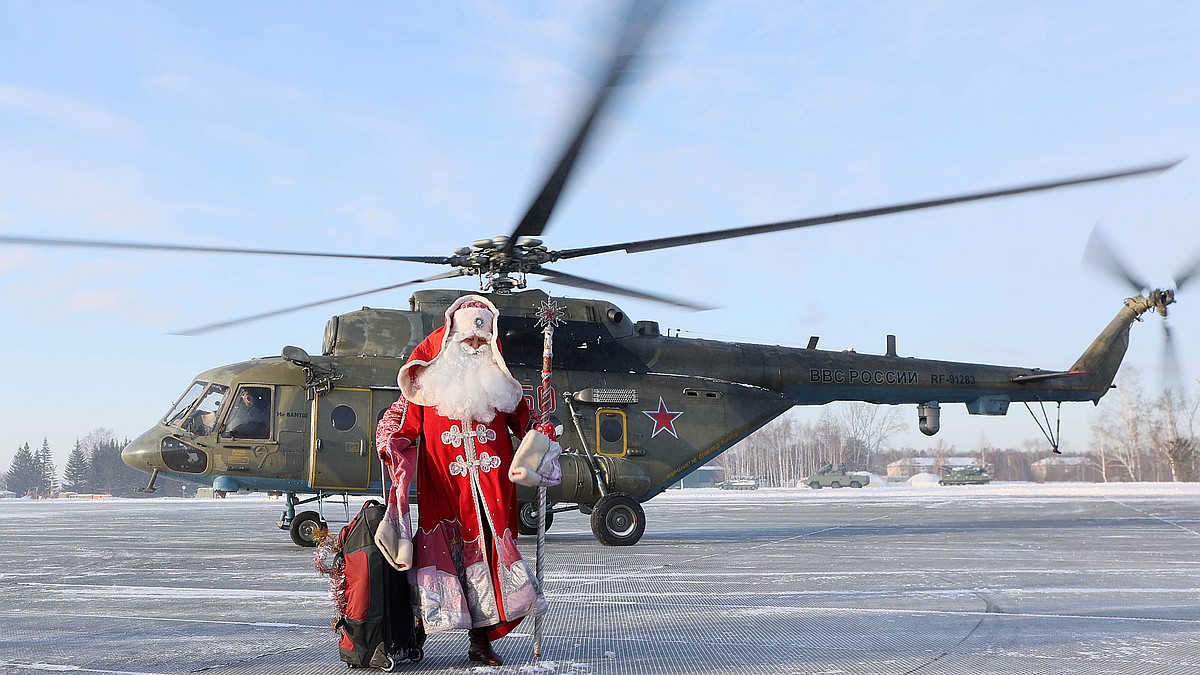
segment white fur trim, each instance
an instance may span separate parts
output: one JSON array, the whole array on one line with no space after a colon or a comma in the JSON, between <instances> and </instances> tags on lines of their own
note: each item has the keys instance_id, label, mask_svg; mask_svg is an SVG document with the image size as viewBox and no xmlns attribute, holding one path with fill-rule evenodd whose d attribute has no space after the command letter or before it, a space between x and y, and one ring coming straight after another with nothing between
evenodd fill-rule
<instances>
[{"instance_id":1,"label":"white fur trim","mask_svg":"<svg viewBox=\"0 0 1200 675\"><path fill-rule=\"evenodd\" d=\"M471 307L463 307L455 311L451 318L451 323L448 329L453 335L459 336L459 340L471 337L480 337L490 340L494 334L495 314L487 309L473 306Z\"/></svg>"},{"instance_id":2,"label":"white fur trim","mask_svg":"<svg viewBox=\"0 0 1200 675\"><path fill-rule=\"evenodd\" d=\"M557 485L561 480L561 469L556 466L561 449L558 443L552 441L543 433L533 430L526 434L514 455L508 474L510 480L515 484L532 487Z\"/></svg>"},{"instance_id":3,"label":"white fur trim","mask_svg":"<svg viewBox=\"0 0 1200 675\"><path fill-rule=\"evenodd\" d=\"M411 568L413 557L413 546L411 540L397 532L397 524L385 518L380 524L374 536L374 540L387 562L398 571L405 571Z\"/></svg>"},{"instance_id":4,"label":"white fur trim","mask_svg":"<svg viewBox=\"0 0 1200 675\"><path fill-rule=\"evenodd\" d=\"M498 325L499 311L487 298L479 295L469 294L460 297L448 307L445 313L445 332L438 354L428 361L420 360L411 360L398 371L397 383L406 399L419 405L427 406L431 404L412 383L412 376L429 365L455 340L460 341L465 337L454 333L455 313L459 311L479 313L470 316L468 330L475 330L474 321L476 317L485 318L488 311L491 315L486 335L480 335L489 338L488 347L494 361L502 372L511 382L513 398L518 404L523 394L520 383L513 377L496 345L495 337L499 334ZM471 301L476 301L484 304L486 308L461 307Z\"/></svg>"}]
</instances>

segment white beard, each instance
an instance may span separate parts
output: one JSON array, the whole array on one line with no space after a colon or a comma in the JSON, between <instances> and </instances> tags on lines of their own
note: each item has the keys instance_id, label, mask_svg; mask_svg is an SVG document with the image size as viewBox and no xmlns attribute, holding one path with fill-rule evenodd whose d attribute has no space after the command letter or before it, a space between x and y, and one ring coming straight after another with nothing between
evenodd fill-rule
<instances>
[{"instance_id":1,"label":"white beard","mask_svg":"<svg viewBox=\"0 0 1200 675\"><path fill-rule=\"evenodd\" d=\"M460 342L451 342L417 377L417 384L426 400L443 416L451 419L489 423L495 418L497 411L512 412L520 401L521 393L519 387L514 387L514 381L502 371L492 358L490 345L482 345L477 351Z\"/></svg>"}]
</instances>

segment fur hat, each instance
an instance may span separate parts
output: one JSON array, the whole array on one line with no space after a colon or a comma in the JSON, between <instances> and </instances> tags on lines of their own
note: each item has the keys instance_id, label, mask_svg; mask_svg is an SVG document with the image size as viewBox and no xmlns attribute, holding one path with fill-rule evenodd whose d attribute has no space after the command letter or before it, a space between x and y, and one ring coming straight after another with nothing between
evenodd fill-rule
<instances>
[{"instance_id":1,"label":"fur hat","mask_svg":"<svg viewBox=\"0 0 1200 675\"><path fill-rule=\"evenodd\" d=\"M489 302L472 299L468 300L471 296L464 296L447 311L447 319L450 326L449 330L452 336L457 336L459 340L471 337L479 337L491 340L495 332L496 314L494 306Z\"/></svg>"},{"instance_id":2,"label":"fur hat","mask_svg":"<svg viewBox=\"0 0 1200 675\"><path fill-rule=\"evenodd\" d=\"M402 393L407 400L420 405L430 405L430 401L426 400L417 386L417 378L422 369L430 365L452 342L475 336L488 338L488 348L496 364L511 383L512 400L519 402L523 394L520 383L512 376L504 360L497 340L499 312L487 298L474 294L461 296L445 311L445 324L435 330L421 342L398 373L397 381Z\"/></svg>"}]
</instances>

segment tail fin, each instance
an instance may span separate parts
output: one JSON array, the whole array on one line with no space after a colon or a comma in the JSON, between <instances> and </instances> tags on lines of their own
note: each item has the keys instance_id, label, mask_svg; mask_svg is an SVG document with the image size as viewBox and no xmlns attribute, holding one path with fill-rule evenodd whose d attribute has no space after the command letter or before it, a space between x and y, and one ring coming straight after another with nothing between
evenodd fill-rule
<instances>
[{"instance_id":1,"label":"tail fin","mask_svg":"<svg viewBox=\"0 0 1200 675\"><path fill-rule=\"evenodd\" d=\"M1125 355L1129 341L1129 332L1133 322L1139 320L1142 314L1155 309L1161 304L1161 298L1156 298L1157 293L1152 293L1151 297L1139 296L1126 299L1122 308L1079 358L1071 368L1071 372L1085 372L1091 374L1086 388L1095 394L1093 401L1098 401L1110 388Z\"/></svg>"}]
</instances>

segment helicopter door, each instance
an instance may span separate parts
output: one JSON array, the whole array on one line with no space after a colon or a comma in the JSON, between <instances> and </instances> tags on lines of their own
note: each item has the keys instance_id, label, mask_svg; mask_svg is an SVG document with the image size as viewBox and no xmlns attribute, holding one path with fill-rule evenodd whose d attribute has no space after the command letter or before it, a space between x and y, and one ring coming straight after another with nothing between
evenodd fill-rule
<instances>
[{"instance_id":1,"label":"helicopter door","mask_svg":"<svg viewBox=\"0 0 1200 675\"><path fill-rule=\"evenodd\" d=\"M366 489L369 484L373 462L374 417L372 413L371 390L364 388L335 388L318 398L314 402L316 423L313 463L312 486L318 489Z\"/></svg>"}]
</instances>

